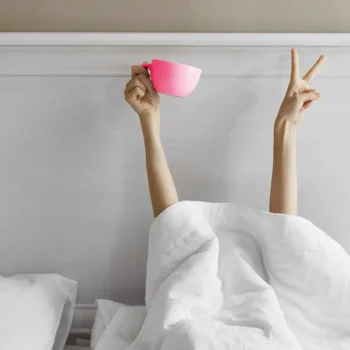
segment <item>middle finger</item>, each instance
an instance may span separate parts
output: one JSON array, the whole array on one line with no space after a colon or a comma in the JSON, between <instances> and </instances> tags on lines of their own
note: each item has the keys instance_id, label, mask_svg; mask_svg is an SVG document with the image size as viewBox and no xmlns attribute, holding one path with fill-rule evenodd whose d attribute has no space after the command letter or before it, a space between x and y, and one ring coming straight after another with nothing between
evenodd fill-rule
<instances>
[{"instance_id":1,"label":"middle finger","mask_svg":"<svg viewBox=\"0 0 350 350\"><path fill-rule=\"evenodd\" d=\"M305 75L303 78L303 80L309 83L316 75L319 71L321 67L325 61L326 60L326 56L322 55L313 66Z\"/></svg>"}]
</instances>

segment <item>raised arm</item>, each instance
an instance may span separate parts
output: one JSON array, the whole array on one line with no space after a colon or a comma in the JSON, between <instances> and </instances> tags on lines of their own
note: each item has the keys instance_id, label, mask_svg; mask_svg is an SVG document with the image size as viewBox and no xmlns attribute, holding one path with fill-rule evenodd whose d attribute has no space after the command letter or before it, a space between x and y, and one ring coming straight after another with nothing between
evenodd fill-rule
<instances>
[{"instance_id":1,"label":"raised arm","mask_svg":"<svg viewBox=\"0 0 350 350\"><path fill-rule=\"evenodd\" d=\"M125 99L128 103L136 112L139 116L145 144L147 173L154 216L156 217L165 209L178 201L178 197L175 185L169 169L161 141L160 122L160 107L159 96L155 90L149 76L148 72L145 68L137 66L132 66L132 79L128 82L124 91Z\"/></svg>"},{"instance_id":2,"label":"raised arm","mask_svg":"<svg viewBox=\"0 0 350 350\"><path fill-rule=\"evenodd\" d=\"M291 54L292 58L291 77L289 85L285 96L278 113L274 126L273 170L272 175L270 199L270 212L293 215L297 215L297 180L296 157L296 129L302 118L305 111L317 100L322 96L315 90L309 89L309 85L312 79L316 74L325 60L325 56L321 56L315 64L302 79L299 74L299 59L296 49L292 49Z\"/></svg>"}]
</instances>

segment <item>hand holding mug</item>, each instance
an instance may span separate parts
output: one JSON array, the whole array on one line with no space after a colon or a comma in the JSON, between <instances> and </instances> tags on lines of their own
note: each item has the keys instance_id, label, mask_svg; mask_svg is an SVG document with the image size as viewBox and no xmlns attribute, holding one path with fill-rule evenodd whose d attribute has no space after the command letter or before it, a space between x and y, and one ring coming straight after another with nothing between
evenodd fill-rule
<instances>
[{"instance_id":1,"label":"hand holding mug","mask_svg":"<svg viewBox=\"0 0 350 350\"><path fill-rule=\"evenodd\" d=\"M160 101L159 96L157 92L154 87L147 69L140 66L132 66L132 76L131 80L127 83L124 92L125 100L135 111L141 118L149 118L153 116L159 114Z\"/></svg>"}]
</instances>

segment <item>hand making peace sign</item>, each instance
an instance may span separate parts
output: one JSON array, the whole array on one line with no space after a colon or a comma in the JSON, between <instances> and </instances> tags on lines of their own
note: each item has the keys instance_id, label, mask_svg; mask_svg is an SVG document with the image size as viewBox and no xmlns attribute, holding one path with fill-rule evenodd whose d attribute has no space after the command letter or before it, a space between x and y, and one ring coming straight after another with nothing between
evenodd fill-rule
<instances>
[{"instance_id":1,"label":"hand making peace sign","mask_svg":"<svg viewBox=\"0 0 350 350\"><path fill-rule=\"evenodd\" d=\"M291 56L292 63L291 68L291 79L286 94L279 110L277 119L287 121L295 125L299 124L305 110L309 108L314 101L318 100L321 96L321 94L315 90L309 88L309 84L316 75L322 65L325 61L326 57L322 55L302 79L300 76L299 69L299 57L296 49L291 49Z\"/></svg>"}]
</instances>

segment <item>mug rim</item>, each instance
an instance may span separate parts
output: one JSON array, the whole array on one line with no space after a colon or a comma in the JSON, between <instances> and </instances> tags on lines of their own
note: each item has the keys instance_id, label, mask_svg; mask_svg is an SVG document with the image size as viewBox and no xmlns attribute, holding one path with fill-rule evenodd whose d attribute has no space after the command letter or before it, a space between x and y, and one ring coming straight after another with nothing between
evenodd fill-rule
<instances>
[{"instance_id":1,"label":"mug rim","mask_svg":"<svg viewBox=\"0 0 350 350\"><path fill-rule=\"evenodd\" d=\"M158 61L174 64L184 67L189 67L200 71L201 72L202 70L200 68L185 64L172 61L165 60L156 58L152 59L152 64L153 62L154 61Z\"/></svg>"}]
</instances>

